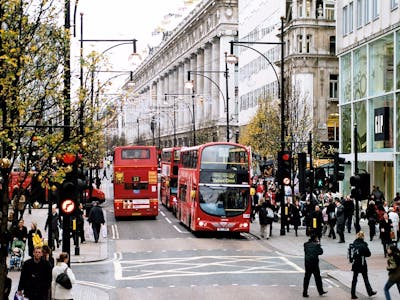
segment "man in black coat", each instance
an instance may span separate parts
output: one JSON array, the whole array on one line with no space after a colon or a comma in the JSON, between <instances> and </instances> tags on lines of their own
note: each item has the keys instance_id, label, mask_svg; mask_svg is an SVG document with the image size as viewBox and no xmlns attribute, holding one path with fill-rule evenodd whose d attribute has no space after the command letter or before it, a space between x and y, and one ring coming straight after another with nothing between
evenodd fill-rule
<instances>
[{"instance_id":1,"label":"man in black coat","mask_svg":"<svg viewBox=\"0 0 400 300\"><path fill-rule=\"evenodd\" d=\"M315 205L314 211L310 214L309 224L308 225L310 229L310 233L316 235L318 239L321 239L322 235L323 221L323 216L321 211L319 205Z\"/></svg>"},{"instance_id":2,"label":"man in black coat","mask_svg":"<svg viewBox=\"0 0 400 300\"><path fill-rule=\"evenodd\" d=\"M98 206L98 202L94 201L93 203L93 207L91 209L89 214L88 219L89 224L91 224L93 231L95 242L97 243L99 239L100 230L102 223L104 226L105 221L103 212L102 208Z\"/></svg>"},{"instance_id":3,"label":"man in black coat","mask_svg":"<svg viewBox=\"0 0 400 300\"><path fill-rule=\"evenodd\" d=\"M304 244L305 260L305 272L303 286L303 297L309 297L308 292L308 288L311 276L314 275L314 277L318 291L321 296L327 293L327 292L323 290L322 281L320 273L319 262L319 255L323 255L323 250L319 242L318 236L312 233L309 240Z\"/></svg>"},{"instance_id":4,"label":"man in black coat","mask_svg":"<svg viewBox=\"0 0 400 300\"><path fill-rule=\"evenodd\" d=\"M345 201L343 203L345 215L345 221L348 233L351 233L352 221L353 216L354 212L355 206L353 199L349 196L347 196Z\"/></svg>"},{"instance_id":5,"label":"man in black coat","mask_svg":"<svg viewBox=\"0 0 400 300\"><path fill-rule=\"evenodd\" d=\"M43 255L41 247L35 247L33 254L33 258L29 259L24 262L21 272L20 279L17 292L19 295L23 295L31 300L47 300L48 294L48 290L50 289L52 277L52 269L49 261L42 259L42 255Z\"/></svg>"},{"instance_id":6,"label":"man in black coat","mask_svg":"<svg viewBox=\"0 0 400 300\"><path fill-rule=\"evenodd\" d=\"M368 247L368 245L364 240L364 231L359 231L356 236L357 238L354 240L353 245L356 250L357 255L354 255L354 259L352 265L353 276L351 290L351 299L359 299L356 295L356 289L358 274L360 273L362 274L368 295L371 296L375 295L377 292L372 290L368 277L368 272L366 258L371 256L371 253Z\"/></svg>"}]
</instances>

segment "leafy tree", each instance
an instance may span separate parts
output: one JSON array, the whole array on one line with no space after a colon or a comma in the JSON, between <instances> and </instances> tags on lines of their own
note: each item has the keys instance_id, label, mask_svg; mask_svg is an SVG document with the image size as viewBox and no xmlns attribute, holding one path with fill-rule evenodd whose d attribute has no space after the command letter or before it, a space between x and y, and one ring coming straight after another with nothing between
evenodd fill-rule
<instances>
[{"instance_id":1,"label":"leafy tree","mask_svg":"<svg viewBox=\"0 0 400 300\"><path fill-rule=\"evenodd\" d=\"M251 146L252 150L264 157L271 158L276 157L276 153L280 148L280 112L278 102L265 99L259 99L259 105L256 114L240 135L239 139L239 143Z\"/></svg>"}]
</instances>

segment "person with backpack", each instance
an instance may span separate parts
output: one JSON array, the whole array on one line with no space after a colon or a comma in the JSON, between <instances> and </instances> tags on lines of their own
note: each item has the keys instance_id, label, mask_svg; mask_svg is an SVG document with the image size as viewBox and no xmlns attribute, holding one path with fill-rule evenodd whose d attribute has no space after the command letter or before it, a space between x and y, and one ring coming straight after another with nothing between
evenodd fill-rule
<instances>
[{"instance_id":1,"label":"person with backpack","mask_svg":"<svg viewBox=\"0 0 400 300\"><path fill-rule=\"evenodd\" d=\"M304 245L305 272L303 284L303 297L309 297L308 292L308 288L311 276L313 274L319 294L321 296L327 293L323 288L319 265L319 255L323 255L323 250L320 244L318 236L315 234L311 234L309 240Z\"/></svg>"},{"instance_id":2,"label":"person with backpack","mask_svg":"<svg viewBox=\"0 0 400 300\"><path fill-rule=\"evenodd\" d=\"M377 210L375 204L375 202L371 200L368 205L366 211L366 217L368 221L369 231L370 237L370 241L372 241L376 233L376 226L375 228L378 219Z\"/></svg>"},{"instance_id":3,"label":"person with backpack","mask_svg":"<svg viewBox=\"0 0 400 300\"><path fill-rule=\"evenodd\" d=\"M388 247L387 252L388 257L387 264L388 275L388 279L384 287L384 291L386 300L390 300L391 298L389 290L394 284L396 284L399 292L400 294L400 252L398 248L394 245L393 244Z\"/></svg>"},{"instance_id":4,"label":"person with backpack","mask_svg":"<svg viewBox=\"0 0 400 300\"><path fill-rule=\"evenodd\" d=\"M352 249L352 253L349 257L351 263L352 261L352 266L353 276L351 288L351 299L359 299L356 295L356 289L357 281L359 273L361 273L363 277L366 289L369 296L374 296L377 292L373 290L370 284L368 277L368 270L367 266L366 257L370 257L371 253L368 247L368 245L364 240L364 231L360 231L356 234L356 238L350 246L349 244L349 249L353 248Z\"/></svg>"}]
</instances>

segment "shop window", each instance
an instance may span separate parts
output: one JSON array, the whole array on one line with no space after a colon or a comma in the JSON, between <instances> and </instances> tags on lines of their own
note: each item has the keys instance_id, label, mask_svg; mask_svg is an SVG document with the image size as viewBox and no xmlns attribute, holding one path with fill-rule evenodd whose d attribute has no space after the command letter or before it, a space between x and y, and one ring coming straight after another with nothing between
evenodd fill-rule
<instances>
[{"instance_id":1,"label":"shop window","mask_svg":"<svg viewBox=\"0 0 400 300\"><path fill-rule=\"evenodd\" d=\"M353 56L353 80L354 84L353 89L353 95L354 99L360 99L366 97L367 93L366 94L367 80L367 51L366 46L358 48L354 51Z\"/></svg>"},{"instance_id":2,"label":"shop window","mask_svg":"<svg viewBox=\"0 0 400 300\"><path fill-rule=\"evenodd\" d=\"M393 146L393 94L389 95L371 99L370 112L370 119L371 119L369 131L371 134L372 152L387 151L391 151Z\"/></svg>"},{"instance_id":3,"label":"shop window","mask_svg":"<svg viewBox=\"0 0 400 300\"><path fill-rule=\"evenodd\" d=\"M341 93L340 102L345 103L345 102L349 102L351 99L351 86L352 82L351 73L351 55L350 53L345 55L340 58L341 71L340 82L341 89L340 90Z\"/></svg>"},{"instance_id":4,"label":"shop window","mask_svg":"<svg viewBox=\"0 0 400 300\"><path fill-rule=\"evenodd\" d=\"M341 137L342 153L351 153L352 148L351 147L351 139L353 131L352 129L351 122L351 108L350 104L347 104L340 107L341 113L341 124L340 122L341 130Z\"/></svg>"},{"instance_id":5,"label":"shop window","mask_svg":"<svg viewBox=\"0 0 400 300\"><path fill-rule=\"evenodd\" d=\"M355 103L354 102L354 107L353 111L354 117L354 121L357 125L357 141L356 139L357 146L357 150L360 152L366 152L367 150L367 124L366 101L359 101Z\"/></svg>"}]
</instances>

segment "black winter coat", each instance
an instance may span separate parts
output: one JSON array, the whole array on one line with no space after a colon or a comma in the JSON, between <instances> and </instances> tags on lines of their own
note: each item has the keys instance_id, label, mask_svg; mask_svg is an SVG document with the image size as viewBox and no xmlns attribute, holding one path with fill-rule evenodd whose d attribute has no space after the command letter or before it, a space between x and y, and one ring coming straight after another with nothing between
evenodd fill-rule
<instances>
[{"instance_id":1,"label":"black winter coat","mask_svg":"<svg viewBox=\"0 0 400 300\"><path fill-rule=\"evenodd\" d=\"M352 266L352 271L361 273L363 272L367 272L367 263L365 258L371 256L371 253L368 247L368 244L362 239L358 239L354 240L353 245L358 249L359 255L355 256Z\"/></svg>"},{"instance_id":2,"label":"black winter coat","mask_svg":"<svg viewBox=\"0 0 400 300\"><path fill-rule=\"evenodd\" d=\"M90 211L88 218L88 222L90 223L99 224L104 224L105 222L104 215L101 207L97 206L93 206Z\"/></svg>"},{"instance_id":3,"label":"black winter coat","mask_svg":"<svg viewBox=\"0 0 400 300\"><path fill-rule=\"evenodd\" d=\"M18 287L18 291L24 291L24 295L30 299L42 299L47 294L49 289L51 285L52 275L52 269L49 262L45 260L41 259L39 262L35 262L33 258L31 258L24 262L22 270Z\"/></svg>"},{"instance_id":4,"label":"black winter coat","mask_svg":"<svg viewBox=\"0 0 400 300\"><path fill-rule=\"evenodd\" d=\"M305 267L307 268L317 266L319 262L319 255L323 255L323 250L319 242L314 242L310 240L308 242L304 243L305 261Z\"/></svg>"},{"instance_id":5,"label":"black winter coat","mask_svg":"<svg viewBox=\"0 0 400 300\"><path fill-rule=\"evenodd\" d=\"M269 208L273 210L272 205L268 204L267 202L263 202L261 205L261 206L258 213L259 213L259 221L260 225L263 225L272 224L273 220L273 217L272 219L267 217L267 208Z\"/></svg>"}]
</instances>

